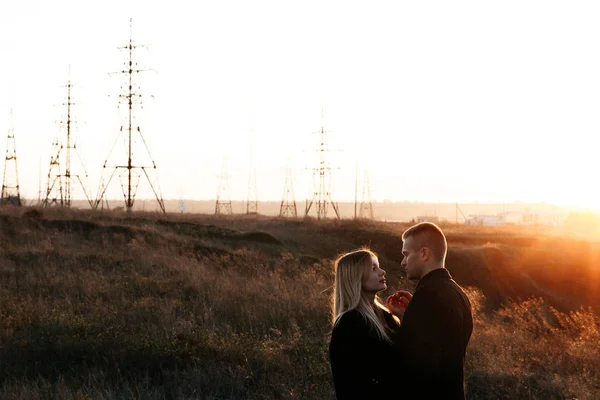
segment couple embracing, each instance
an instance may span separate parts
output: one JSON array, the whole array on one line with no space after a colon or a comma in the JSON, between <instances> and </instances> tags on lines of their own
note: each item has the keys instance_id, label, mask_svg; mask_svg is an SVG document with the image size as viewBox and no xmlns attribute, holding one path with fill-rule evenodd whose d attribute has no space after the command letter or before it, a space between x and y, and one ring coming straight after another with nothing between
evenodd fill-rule
<instances>
[{"instance_id":1,"label":"couple embracing","mask_svg":"<svg viewBox=\"0 0 600 400\"><path fill-rule=\"evenodd\" d=\"M384 303L376 293L387 289L385 274L375 254L366 248L351 252L338 258L335 263L335 280L333 298L333 325L329 353L337 400L352 399L465 399L464 364L466 350L473 328L471 305L466 295L445 268L447 244L444 234L436 224L426 222L414 225L402 234L402 265L409 279L418 282L414 293L399 291L388 297Z\"/></svg>"}]
</instances>

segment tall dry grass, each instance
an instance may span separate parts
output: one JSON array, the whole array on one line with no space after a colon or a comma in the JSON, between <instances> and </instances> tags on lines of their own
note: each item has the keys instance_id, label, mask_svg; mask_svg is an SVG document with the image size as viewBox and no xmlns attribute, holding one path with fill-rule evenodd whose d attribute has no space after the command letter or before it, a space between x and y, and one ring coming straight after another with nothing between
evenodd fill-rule
<instances>
[{"instance_id":1,"label":"tall dry grass","mask_svg":"<svg viewBox=\"0 0 600 400\"><path fill-rule=\"evenodd\" d=\"M44 211L43 215L0 214L0 399L330 399L334 397L326 349L329 331L328 303L332 279L330 259L309 249L318 249L321 244L341 251L352 244L347 237L347 225L325 227L314 222L287 225L272 219L243 222L232 220L185 220L174 215L168 218L147 215L131 219L125 216ZM475 399L515 398L520 399L574 398L589 399L600 397L598 341L600 329L598 316L588 310L560 312L538 299L508 304L494 312L486 308L482 291L469 290L475 309L475 328L467 359L467 397ZM278 234L238 232L233 228L250 226L257 229L278 226ZM388 228L375 225L372 237L384 237L375 231ZM373 243L383 249L386 241Z\"/></svg>"},{"instance_id":2,"label":"tall dry grass","mask_svg":"<svg viewBox=\"0 0 600 400\"><path fill-rule=\"evenodd\" d=\"M468 352L466 372L469 398L526 399L595 399L600 397L600 318L590 310L560 312L540 299L531 299L521 302L514 302L492 313L484 313L482 307L484 299L479 291L471 289L469 295L474 306L474 331Z\"/></svg>"}]
</instances>

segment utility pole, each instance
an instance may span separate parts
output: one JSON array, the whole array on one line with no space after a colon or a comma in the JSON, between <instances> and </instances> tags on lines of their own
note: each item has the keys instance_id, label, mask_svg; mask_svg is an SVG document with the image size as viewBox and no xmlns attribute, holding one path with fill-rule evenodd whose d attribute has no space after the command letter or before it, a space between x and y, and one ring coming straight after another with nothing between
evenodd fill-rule
<instances>
[{"instance_id":1,"label":"utility pole","mask_svg":"<svg viewBox=\"0 0 600 400\"><path fill-rule=\"evenodd\" d=\"M134 59L134 50L147 46L134 44L132 37L131 18L130 21L130 34L129 43L125 46L118 49L127 51L128 59L123 69L112 74L124 74L126 78L125 91L119 95L119 104L125 106L127 110L127 123L125 127L121 124L119 135L115 143L126 133L127 159L127 164L108 165L108 161L114 147L113 145L108 156L103 165L103 176L99 190L99 194L94 204L94 209L100 205L106 193L107 188L115 174L119 176L127 213L131 213L133 208L138 187L143 175L146 178L162 212L166 213L164 203L158 182L157 167L150 153L149 148L134 114L134 108L142 108L142 94L139 92L140 88L134 80L134 76L150 70L137 68L138 63ZM134 136L140 138L143 144L150 163L137 165L133 161L133 150ZM105 183L105 172L112 171Z\"/></svg>"},{"instance_id":2,"label":"utility pole","mask_svg":"<svg viewBox=\"0 0 600 400\"><path fill-rule=\"evenodd\" d=\"M465 222L467 221L467 217L465 216L458 203L455 203L456 221L456 225L458 225L458 214L460 213L465 221Z\"/></svg>"},{"instance_id":3,"label":"utility pole","mask_svg":"<svg viewBox=\"0 0 600 400\"><path fill-rule=\"evenodd\" d=\"M246 205L246 214L258 214L257 185L256 167L254 160L254 136L252 130L250 137L250 152L249 169L248 192L247 200Z\"/></svg>"}]
</instances>

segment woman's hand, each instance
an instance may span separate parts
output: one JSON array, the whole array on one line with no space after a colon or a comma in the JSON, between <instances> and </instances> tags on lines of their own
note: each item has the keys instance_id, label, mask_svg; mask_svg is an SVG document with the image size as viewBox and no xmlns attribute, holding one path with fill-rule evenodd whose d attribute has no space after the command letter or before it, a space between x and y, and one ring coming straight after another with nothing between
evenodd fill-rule
<instances>
[{"instance_id":1,"label":"woman's hand","mask_svg":"<svg viewBox=\"0 0 600 400\"><path fill-rule=\"evenodd\" d=\"M389 296L386 300L386 305L390 312L401 320L409 303L412 298L412 294L407 291L396 291L393 295Z\"/></svg>"}]
</instances>

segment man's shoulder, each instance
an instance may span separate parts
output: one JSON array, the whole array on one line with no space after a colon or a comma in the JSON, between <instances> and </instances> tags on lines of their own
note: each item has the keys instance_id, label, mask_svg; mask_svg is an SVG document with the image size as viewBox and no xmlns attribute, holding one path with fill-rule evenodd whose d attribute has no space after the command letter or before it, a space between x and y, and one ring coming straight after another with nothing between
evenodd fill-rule
<instances>
[{"instance_id":1,"label":"man's shoulder","mask_svg":"<svg viewBox=\"0 0 600 400\"><path fill-rule=\"evenodd\" d=\"M447 302L453 299L457 300L460 298L469 300L463 289L452 279L446 279L429 282L421 287L414 293L413 300L417 299L419 301L425 301L432 303L440 303L447 304Z\"/></svg>"},{"instance_id":2,"label":"man's shoulder","mask_svg":"<svg viewBox=\"0 0 600 400\"><path fill-rule=\"evenodd\" d=\"M444 291L439 289L443 287L438 284L430 284L420 288L414 293L412 298L411 303L426 303L434 305L437 304L444 304Z\"/></svg>"},{"instance_id":3,"label":"man's shoulder","mask_svg":"<svg viewBox=\"0 0 600 400\"><path fill-rule=\"evenodd\" d=\"M441 278L428 280L425 284L421 285L416 292L420 292L430 294L435 292L444 291L452 291L464 293L463 289L458 284L449 274L446 276L442 276Z\"/></svg>"}]
</instances>

